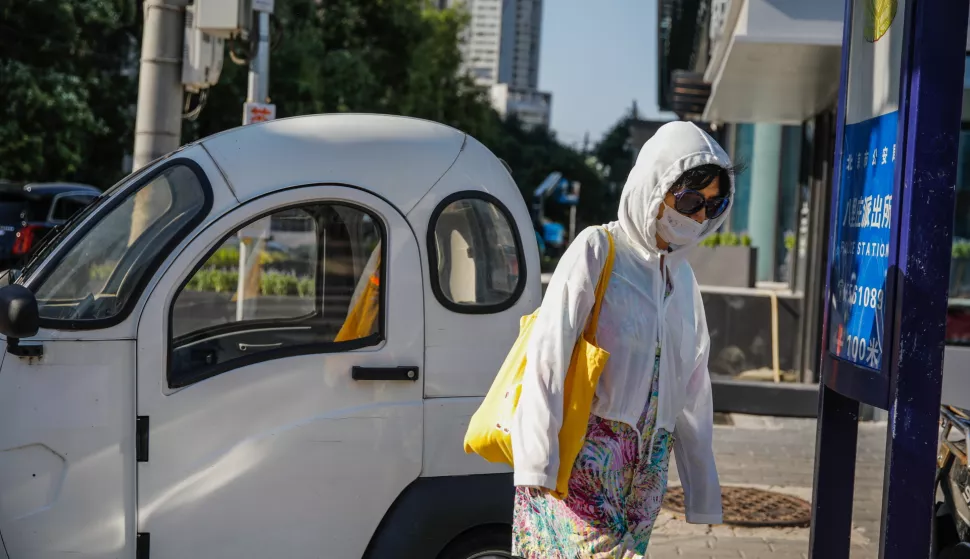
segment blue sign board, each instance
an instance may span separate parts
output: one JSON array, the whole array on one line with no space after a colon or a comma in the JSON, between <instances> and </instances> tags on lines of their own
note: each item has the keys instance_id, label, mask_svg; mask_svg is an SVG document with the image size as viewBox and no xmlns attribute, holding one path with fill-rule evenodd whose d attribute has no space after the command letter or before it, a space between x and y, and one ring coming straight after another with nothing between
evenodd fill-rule
<instances>
[{"instance_id":1,"label":"blue sign board","mask_svg":"<svg viewBox=\"0 0 970 559\"><path fill-rule=\"evenodd\" d=\"M838 195L837 213L833 222L835 228L832 261L831 292L832 306L829 310L829 351L837 357L873 371L881 371L886 338L885 334L886 282L889 265L895 168L898 112L894 111L844 127L843 158Z\"/></svg>"},{"instance_id":2,"label":"blue sign board","mask_svg":"<svg viewBox=\"0 0 970 559\"><path fill-rule=\"evenodd\" d=\"M951 257L954 196L966 50L968 3L913 0L848 0L845 5L840 92L828 258L818 429L810 546L811 559L849 559L860 402L890 410L879 553L880 559L906 559L939 555L930 549L937 465L938 427L947 300L947 280Z\"/></svg>"},{"instance_id":3,"label":"blue sign board","mask_svg":"<svg viewBox=\"0 0 970 559\"><path fill-rule=\"evenodd\" d=\"M851 0L846 7L848 12L845 24L839 119L833 192L825 317L825 357L822 364L822 381L842 394L881 408L888 408L891 373L884 355L895 350L892 313L895 306L894 277L886 276L897 262L897 241L901 215L892 208L897 207L904 146L902 142L904 122L901 100L905 58L903 45L910 0L879 1L874 4L869 0Z\"/></svg>"}]
</instances>

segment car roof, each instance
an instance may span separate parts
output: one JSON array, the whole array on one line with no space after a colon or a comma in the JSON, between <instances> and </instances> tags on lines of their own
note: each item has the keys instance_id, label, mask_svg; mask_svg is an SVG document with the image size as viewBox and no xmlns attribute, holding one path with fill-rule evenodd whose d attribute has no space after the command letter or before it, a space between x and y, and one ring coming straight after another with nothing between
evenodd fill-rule
<instances>
[{"instance_id":1,"label":"car roof","mask_svg":"<svg viewBox=\"0 0 970 559\"><path fill-rule=\"evenodd\" d=\"M407 117L347 113L296 117L236 128L205 139L200 142L220 168L240 203L293 186L325 183L355 186L381 196L405 214L413 208L457 160L466 142L466 135L456 129L434 122Z\"/></svg>"}]
</instances>

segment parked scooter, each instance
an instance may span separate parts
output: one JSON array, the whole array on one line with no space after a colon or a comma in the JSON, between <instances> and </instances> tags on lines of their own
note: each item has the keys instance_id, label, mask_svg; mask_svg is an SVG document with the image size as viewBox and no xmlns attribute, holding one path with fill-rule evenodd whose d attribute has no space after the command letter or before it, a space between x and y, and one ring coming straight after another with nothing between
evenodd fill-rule
<instances>
[{"instance_id":1,"label":"parked scooter","mask_svg":"<svg viewBox=\"0 0 970 559\"><path fill-rule=\"evenodd\" d=\"M951 406L942 406L940 440L937 459L938 467L936 487L944 500L936 504L931 549L931 557L938 559L970 559L970 467L968 467L967 442L970 438L970 412Z\"/></svg>"}]
</instances>

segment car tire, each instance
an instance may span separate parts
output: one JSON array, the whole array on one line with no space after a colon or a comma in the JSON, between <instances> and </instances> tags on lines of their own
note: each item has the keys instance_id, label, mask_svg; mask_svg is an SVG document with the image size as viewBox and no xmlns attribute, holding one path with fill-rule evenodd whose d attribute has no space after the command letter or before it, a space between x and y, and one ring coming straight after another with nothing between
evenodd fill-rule
<instances>
[{"instance_id":1,"label":"car tire","mask_svg":"<svg viewBox=\"0 0 970 559\"><path fill-rule=\"evenodd\" d=\"M510 527L501 528L496 527L471 531L461 536L450 544L439 554L438 559L516 559L511 553L511 531Z\"/></svg>"}]
</instances>

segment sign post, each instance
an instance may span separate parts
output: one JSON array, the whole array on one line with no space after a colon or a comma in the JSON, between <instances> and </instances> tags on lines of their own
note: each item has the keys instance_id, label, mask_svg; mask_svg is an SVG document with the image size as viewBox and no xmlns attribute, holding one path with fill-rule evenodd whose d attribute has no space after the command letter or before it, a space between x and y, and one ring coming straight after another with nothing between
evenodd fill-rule
<instances>
[{"instance_id":1,"label":"sign post","mask_svg":"<svg viewBox=\"0 0 970 559\"><path fill-rule=\"evenodd\" d=\"M822 380L816 455L811 552L813 559L844 559L849 553L859 402L888 410L887 455L880 558L905 559L928 556L933 508L936 450L959 132L961 116L968 9L967 2L948 3L940 0L846 0L836 152L821 362Z\"/></svg>"}]
</instances>

